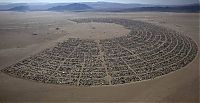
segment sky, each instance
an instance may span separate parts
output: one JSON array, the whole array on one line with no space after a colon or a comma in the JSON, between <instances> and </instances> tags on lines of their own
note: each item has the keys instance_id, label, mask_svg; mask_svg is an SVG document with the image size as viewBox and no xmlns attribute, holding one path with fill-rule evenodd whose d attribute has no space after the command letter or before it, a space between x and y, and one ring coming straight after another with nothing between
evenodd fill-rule
<instances>
[{"instance_id":1,"label":"sky","mask_svg":"<svg viewBox=\"0 0 200 103\"><path fill-rule=\"evenodd\" d=\"M198 3L200 0L0 0L0 2L5 2L20 3L36 3L40 2L55 3L62 3L77 2L95 2L102 1L111 2L126 3L134 3L149 4L155 4L170 5L185 4L187 4Z\"/></svg>"}]
</instances>

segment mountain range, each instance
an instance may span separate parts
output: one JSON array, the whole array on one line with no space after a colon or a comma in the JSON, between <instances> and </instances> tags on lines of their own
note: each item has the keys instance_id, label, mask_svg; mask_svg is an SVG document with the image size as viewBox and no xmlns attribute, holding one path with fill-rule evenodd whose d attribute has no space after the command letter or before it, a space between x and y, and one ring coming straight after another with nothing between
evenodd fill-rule
<instances>
[{"instance_id":1,"label":"mountain range","mask_svg":"<svg viewBox=\"0 0 200 103\"><path fill-rule=\"evenodd\" d=\"M99 12L97 11L112 12L130 12L147 11L151 11L170 12L199 12L200 10L199 11L200 6L198 2L198 4L178 5L172 5L174 6L168 5L159 5L141 4L125 4L121 3L103 2L82 2L80 3L8 3L0 4L0 11L89 11L87 10L92 11Z\"/></svg>"}]
</instances>

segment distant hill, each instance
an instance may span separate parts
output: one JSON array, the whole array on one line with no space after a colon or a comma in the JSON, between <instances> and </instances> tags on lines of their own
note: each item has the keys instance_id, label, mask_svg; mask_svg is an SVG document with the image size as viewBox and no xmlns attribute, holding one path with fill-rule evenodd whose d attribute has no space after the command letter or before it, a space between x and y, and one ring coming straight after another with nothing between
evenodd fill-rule
<instances>
[{"instance_id":1,"label":"distant hill","mask_svg":"<svg viewBox=\"0 0 200 103\"><path fill-rule=\"evenodd\" d=\"M131 3L127 4L121 3L107 2L84 2L82 3L90 6L95 9L101 10L106 9L124 9L131 8L144 7L148 7L153 5L143 4Z\"/></svg>"},{"instance_id":2,"label":"distant hill","mask_svg":"<svg viewBox=\"0 0 200 103\"><path fill-rule=\"evenodd\" d=\"M71 4L63 6L59 6L53 7L47 10L54 11L65 11L66 10L71 11L75 11L79 10L77 11L82 10L88 10L93 8L85 4L76 3L72 3L74 4Z\"/></svg>"},{"instance_id":3,"label":"distant hill","mask_svg":"<svg viewBox=\"0 0 200 103\"><path fill-rule=\"evenodd\" d=\"M126 9L116 10L112 10L110 11L117 12L140 12L144 11L153 12L189 12L187 13L192 12L190 13L200 12L200 5L198 4L190 4L190 5L174 6L163 6L147 7L132 8Z\"/></svg>"},{"instance_id":4,"label":"distant hill","mask_svg":"<svg viewBox=\"0 0 200 103\"><path fill-rule=\"evenodd\" d=\"M15 7L7 10L10 11L29 11L29 6L19 6Z\"/></svg>"},{"instance_id":5,"label":"distant hill","mask_svg":"<svg viewBox=\"0 0 200 103\"><path fill-rule=\"evenodd\" d=\"M56 6L61 6L69 4L67 3L0 3L0 11L8 10L15 7L20 6L29 6L29 10L34 11L44 11L48 9Z\"/></svg>"},{"instance_id":6,"label":"distant hill","mask_svg":"<svg viewBox=\"0 0 200 103\"><path fill-rule=\"evenodd\" d=\"M0 6L0 10L6 10L19 6L27 6L27 4L25 3L1 3Z\"/></svg>"}]
</instances>

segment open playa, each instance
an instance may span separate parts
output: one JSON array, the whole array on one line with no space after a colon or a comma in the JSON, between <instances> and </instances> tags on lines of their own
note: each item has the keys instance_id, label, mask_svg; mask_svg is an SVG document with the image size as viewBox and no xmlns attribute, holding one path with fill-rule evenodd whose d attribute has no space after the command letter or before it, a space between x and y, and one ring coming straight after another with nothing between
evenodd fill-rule
<instances>
[{"instance_id":1,"label":"open playa","mask_svg":"<svg viewBox=\"0 0 200 103\"><path fill-rule=\"evenodd\" d=\"M199 48L199 13L181 13L159 12L112 13L106 12L49 12L45 11L25 12L12 12L0 11L0 71L0 102L5 103L32 103L36 102L45 103L53 103L57 102L70 103L94 102L103 103L116 103L114 102L125 103L199 103L199 56L198 52ZM12 73L14 67L19 66L16 63L26 62L31 67L25 66L31 70L40 64L30 64L34 61L40 62L41 58L46 58L50 61L48 54L55 58L50 63L57 65L55 71L49 67L48 69L39 68L35 70L45 75L39 79L32 78L31 73ZM162 47L165 44L173 50L175 55L170 55L176 59L170 59L167 51L159 52L157 56L152 54L155 52L144 53L148 50L153 51L154 46ZM158 61L168 58L170 62L164 63L159 65ZM67 71L64 69L71 66L77 65L73 70ZM165 66L166 71L155 71L158 69ZM136 43L141 43L142 48L135 48L138 44ZM152 62L152 70L147 69ZM161 59L156 59L159 55L164 57ZM70 80L65 80L69 76ZM176 63L173 67L172 62ZM122 67L120 70L116 67ZM92 83L89 78L92 78ZM167 54L166 57L162 55ZM179 63L181 65L176 67ZM184 60L180 62L176 61Z\"/></svg>"}]
</instances>

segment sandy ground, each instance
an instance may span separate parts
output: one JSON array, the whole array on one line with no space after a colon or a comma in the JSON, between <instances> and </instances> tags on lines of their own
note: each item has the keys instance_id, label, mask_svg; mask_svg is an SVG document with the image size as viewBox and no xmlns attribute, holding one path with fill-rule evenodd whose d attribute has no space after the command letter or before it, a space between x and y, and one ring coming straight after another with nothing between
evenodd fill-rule
<instances>
[{"instance_id":1,"label":"sandy ground","mask_svg":"<svg viewBox=\"0 0 200 103\"><path fill-rule=\"evenodd\" d=\"M71 37L75 37L87 39L103 39L115 37L128 34L129 30L124 28L120 25L103 23L95 23L77 24L67 19L79 18L100 17L113 17L122 18L145 21L164 26L173 29L191 37L197 43L199 48L199 26L198 22L199 14L173 13L144 12L140 13L97 13L85 12L87 13L57 12L0 12L0 70L20 60L54 45L58 42ZM90 102L94 103L95 102L115 102L146 103L198 103L199 95L199 55L188 65L180 70L165 76L153 80L129 84L117 86L101 87L69 87L62 85L56 85L39 83L20 79L11 77L0 72L0 103L23 103L30 103L34 102L49 103L61 102L65 103Z\"/></svg>"}]
</instances>

